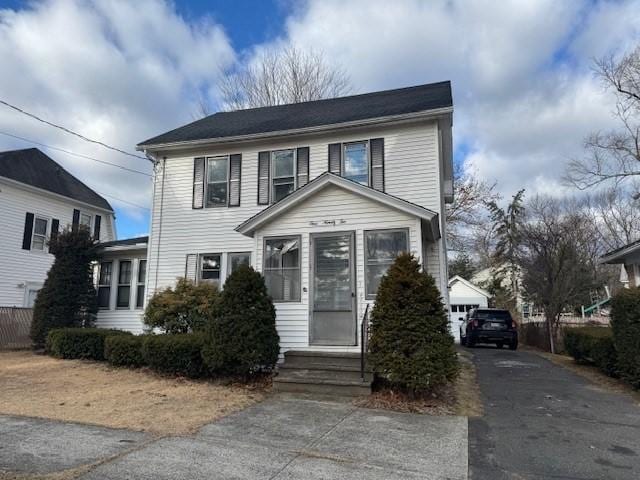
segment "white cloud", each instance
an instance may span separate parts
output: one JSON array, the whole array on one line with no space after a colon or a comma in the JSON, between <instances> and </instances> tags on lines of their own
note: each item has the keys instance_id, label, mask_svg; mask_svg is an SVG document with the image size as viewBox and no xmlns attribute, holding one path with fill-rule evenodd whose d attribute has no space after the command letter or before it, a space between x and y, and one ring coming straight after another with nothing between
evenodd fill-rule
<instances>
[{"instance_id":1,"label":"white cloud","mask_svg":"<svg viewBox=\"0 0 640 480\"><path fill-rule=\"evenodd\" d=\"M223 70L235 61L235 54L222 27L207 18L196 24L187 23L169 4L159 0L88 2L80 0L52 0L33 4L23 11L0 10L0 57L2 61L0 80L0 97L44 118L128 151L133 151L136 143L191 120L197 89L207 89ZM150 206L151 181L144 177L50 150L50 155L96 190L142 205ZM0 108L0 130L108 161L152 172L148 162L124 156L87 143L4 108ZM0 135L0 150L31 146ZM107 197L115 205L124 208L133 219L141 217L140 211Z\"/></svg>"},{"instance_id":2,"label":"white cloud","mask_svg":"<svg viewBox=\"0 0 640 480\"><path fill-rule=\"evenodd\" d=\"M357 91L370 91L450 79L453 85L455 142L469 152L464 160L484 178L498 180L500 190L508 196L524 186L531 192L561 193L567 190L559 182L567 159L581 154L583 138L592 130L605 129L614 125L610 112L613 106L591 71L592 58L637 43L640 20L640 1L596 2L521 1L504 2L486 1L432 1L406 0L395 2L368 0L345 2L338 0L312 0L288 20L286 34L275 42L322 50L329 61L335 61L348 71Z\"/></svg>"}]
</instances>

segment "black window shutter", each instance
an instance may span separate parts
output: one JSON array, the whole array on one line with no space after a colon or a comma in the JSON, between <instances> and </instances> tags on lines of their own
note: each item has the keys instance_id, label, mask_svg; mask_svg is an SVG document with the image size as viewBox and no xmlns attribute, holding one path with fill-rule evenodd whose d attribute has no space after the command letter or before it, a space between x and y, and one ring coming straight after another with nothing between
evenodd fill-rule
<instances>
[{"instance_id":1,"label":"black window shutter","mask_svg":"<svg viewBox=\"0 0 640 480\"><path fill-rule=\"evenodd\" d=\"M337 143L335 144L330 144L328 152L328 171L332 173L337 175L341 175L341 165L342 143Z\"/></svg>"},{"instance_id":2,"label":"black window shutter","mask_svg":"<svg viewBox=\"0 0 640 480\"><path fill-rule=\"evenodd\" d=\"M22 248L26 250L31 250L31 244L33 228L34 220L34 213L26 213L25 223L24 230Z\"/></svg>"},{"instance_id":3,"label":"black window shutter","mask_svg":"<svg viewBox=\"0 0 640 480\"><path fill-rule=\"evenodd\" d=\"M270 198L270 151L259 152L258 161L258 205L268 205Z\"/></svg>"},{"instance_id":4,"label":"black window shutter","mask_svg":"<svg viewBox=\"0 0 640 480\"><path fill-rule=\"evenodd\" d=\"M59 219L52 219L51 228L50 240L53 241L57 238L59 230Z\"/></svg>"},{"instance_id":5,"label":"black window shutter","mask_svg":"<svg viewBox=\"0 0 640 480\"><path fill-rule=\"evenodd\" d=\"M76 209L74 209L73 212L72 227L72 231L74 231L74 232L78 230L79 221L80 217L80 211Z\"/></svg>"},{"instance_id":6,"label":"black window shutter","mask_svg":"<svg viewBox=\"0 0 640 480\"><path fill-rule=\"evenodd\" d=\"M240 206L241 190L241 164L242 154L231 154L230 159L229 191L229 206Z\"/></svg>"},{"instance_id":7,"label":"black window shutter","mask_svg":"<svg viewBox=\"0 0 640 480\"><path fill-rule=\"evenodd\" d=\"M199 209L203 208L204 202L204 191L205 169L205 157L194 158L193 190L193 194L192 209Z\"/></svg>"},{"instance_id":8,"label":"black window shutter","mask_svg":"<svg viewBox=\"0 0 640 480\"><path fill-rule=\"evenodd\" d=\"M297 187L299 188L307 184L309 180L309 147L301 147L297 149Z\"/></svg>"},{"instance_id":9,"label":"black window shutter","mask_svg":"<svg viewBox=\"0 0 640 480\"><path fill-rule=\"evenodd\" d=\"M370 186L375 189L383 192L385 188L384 181L384 138L370 139L371 170L371 181Z\"/></svg>"},{"instance_id":10,"label":"black window shutter","mask_svg":"<svg viewBox=\"0 0 640 480\"><path fill-rule=\"evenodd\" d=\"M94 224L94 239L99 241L100 237L101 220L101 216L96 214Z\"/></svg>"}]
</instances>

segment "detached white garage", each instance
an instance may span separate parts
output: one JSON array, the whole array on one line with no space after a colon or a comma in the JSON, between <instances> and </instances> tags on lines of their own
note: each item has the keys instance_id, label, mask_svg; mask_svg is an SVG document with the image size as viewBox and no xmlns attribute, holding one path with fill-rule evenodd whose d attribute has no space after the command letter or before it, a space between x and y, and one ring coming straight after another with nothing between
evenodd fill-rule
<instances>
[{"instance_id":1,"label":"detached white garage","mask_svg":"<svg viewBox=\"0 0 640 480\"><path fill-rule=\"evenodd\" d=\"M455 276L448 281L450 307L450 324L451 332L458 344L460 339L459 330L461 322L462 323L460 319L464 319L466 313L473 308L484 307L488 307L488 301L491 295L483 289L459 276Z\"/></svg>"}]
</instances>

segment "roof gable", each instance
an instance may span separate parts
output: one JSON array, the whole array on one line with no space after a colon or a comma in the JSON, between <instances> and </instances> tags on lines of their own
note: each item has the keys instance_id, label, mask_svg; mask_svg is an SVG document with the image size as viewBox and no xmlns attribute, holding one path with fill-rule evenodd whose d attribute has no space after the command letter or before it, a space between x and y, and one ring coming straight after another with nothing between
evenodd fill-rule
<instances>
[{"instance_id":1,"label":"roof gable","mask_svg":"<svg viewBox=\"0 0 640 480\"><path fill-rule=\"evenodd\" d=\"M452 105L451 86L449 81L358 95L306 102L217 113L139 143L138 148L168 144L253 135L361 121L376 118L390 117L440 109L451 109Z\"/></svg>"},{"instance_id":2,"label":"roof gable","mask_svg":"<svg viewBox=\"0 0 640 480\"><path fill-rule=\"evenodd\" d=\"M420 206L336 175L327 171L280 201L268 207L239 225L235 230L242 234L252 237L256 230L297 206L329 186L334 186L379 203L415 217L419 218L429 225L429 233L431 238L436 239L440 237L438 214L430 210Z\"/></svg>"},{"instance_id":3,"label":"roof gable","mask_svg":"<svg viewBox=\"0 0 640 480\"><path fill-rule=\"evenodd\" d=\"M456 282L458 282L473 290L479 294L488 298L491 298L491 294L476 285L457 275L449 280L448 285L450 289Z\"/></svg>"},{"instance_id":4,"label":"roof gable","mask_svg":"<svg viewBox=\"0 0 640 480\"><path fill-rule=\"evenodd\" d=\"M109 211L113 211L112 207L105 199L68 172L60 165L37 148L0 152L0 176L21 183Z\"/></svg>"}]
</instances>

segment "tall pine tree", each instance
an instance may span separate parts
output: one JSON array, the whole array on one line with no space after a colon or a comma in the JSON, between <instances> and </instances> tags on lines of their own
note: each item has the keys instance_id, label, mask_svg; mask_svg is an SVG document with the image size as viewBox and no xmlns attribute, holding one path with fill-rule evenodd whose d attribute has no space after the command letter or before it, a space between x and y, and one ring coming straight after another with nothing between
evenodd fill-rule
<instances>
[{"instance_id":1,"label":"tall pine tree","mask_svg":"<svg viewBox=\"0 0 640 480\"><path fill-rule=\"evenodd\" d=\"M86 228L80 228L76 230L67 230L61 233L49 242L49 252L55 256L54 262L46 277L43 287L39 292L34 307L33 318L30 335L35 348L43 348L48 333L51 329L78 326L88 326L97 310L97 299L92 280L91 267L91 262L97 258L96 243Z\"/></svg>"},{"instance_id":2,"label":"tall pine tree","mask_svg":"<svg viewBox=\"0 0 640 480\"><path fill-rule=\"evenodd\" d=\"M368 359L375 372L393 385L404 389L413 394L430 390L446 383L456 377L458 370L458 363L453 338L449 332L447 315L439 292L432 276L421 270L419 263L411 254L400 254L382 279L376 295L376 302L371 315L371 330L370 351Z\"/></svg>"}]
</instances>

